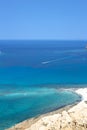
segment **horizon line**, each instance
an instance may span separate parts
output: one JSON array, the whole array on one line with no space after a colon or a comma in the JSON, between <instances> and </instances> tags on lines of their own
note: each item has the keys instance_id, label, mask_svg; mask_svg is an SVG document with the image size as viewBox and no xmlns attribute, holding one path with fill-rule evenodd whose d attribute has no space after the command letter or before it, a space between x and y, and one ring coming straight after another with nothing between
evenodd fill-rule
<instances>
[{"instance_id":1,"label":"horizon line","mask_svg":"<svg viewBox=\"0 0 87 130\"><path fill-rule=\"evenodd\" d=\"M0 39L0 41L16 41L18 40L23 41L21 40L26 41L87 41L87 39Z\"/></svg>"}]
</instances>

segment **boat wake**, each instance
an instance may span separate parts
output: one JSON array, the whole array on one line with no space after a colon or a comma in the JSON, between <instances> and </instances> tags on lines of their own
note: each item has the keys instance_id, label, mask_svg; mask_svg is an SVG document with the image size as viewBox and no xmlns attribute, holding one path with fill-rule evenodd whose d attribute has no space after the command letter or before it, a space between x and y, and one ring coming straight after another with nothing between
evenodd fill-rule
<instances>
[{"instance_id":1,"label":"boat wake","mask_svg":"<svg viewBox=\"0 0 87 130\"><path fill-rule=\"evenodd\" d=\"M48 64L53 62L57 62L66 60L73 57L74 56L69 56L65 57L57 59L45 61L41 62L41 64Z\"/></svg>"}]
</instances>

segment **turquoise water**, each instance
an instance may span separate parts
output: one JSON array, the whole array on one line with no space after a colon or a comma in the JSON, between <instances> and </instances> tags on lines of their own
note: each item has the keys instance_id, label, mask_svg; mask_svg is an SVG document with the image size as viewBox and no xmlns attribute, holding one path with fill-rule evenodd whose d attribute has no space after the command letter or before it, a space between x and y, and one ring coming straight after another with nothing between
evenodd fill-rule
<instances>
[{"instance_id":1,"label":"turquoise water","mask_svg":"<svg viewBox=\"0 0 87 130\"><path fill-rule=\"evenodd\" d=\"M59 88L59 90L55 88L49 88L45 86L41 87L43 88L38 87L34 87L32 88L28 87L12 88L14 89L10 88L8 90L4 90L4 89L0 91L0 128L4 129L9 127L28 118L34 117L39 115L42 114L52 111L64 106L75 102L80 100L80 97L74 93L73 93L70 91L66 91L62 89L60 90ZM8 86L7 87L8 89Z\"/></svg>"},{"instance_id":2,"label":"turquoise water","mask_svg":"<svg viewBox=\"0 0 87 130\"><path fill-rule=\"evenodd\" d=\"M47 112L52 111L59 108L69 104L71 104L81 99L81 97L80 97L71 91L67 91L67 87L69 89L82 87L86 87L87 81L87 51L85 48L85 42L83 41L0 41L0 130L3 130L15 124L28 118L34 117Z\"/></svg>"}]
</instances>

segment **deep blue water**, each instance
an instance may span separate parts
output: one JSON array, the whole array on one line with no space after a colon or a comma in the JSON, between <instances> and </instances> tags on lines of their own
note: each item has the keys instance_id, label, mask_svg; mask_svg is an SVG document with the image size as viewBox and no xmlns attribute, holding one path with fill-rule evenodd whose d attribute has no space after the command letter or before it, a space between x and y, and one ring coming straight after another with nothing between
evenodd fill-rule
<instances>
[{"instance_id":1,"label":"deep blue water","mask_svg":"<svg viewBox=\"0 0 87 130\"><path fill-rule=\"evenodd\" d=\"M15 124L28 118L34 117L47 112L54 110L63 106L66 105L73 103L81 99L80 98L80 97L74 93L70 91L65 90L65 88L69 88L86 87L87 81L87 50L85 47L87 42L85 41L0 41L0 130L3 130Z\"/></svg>"}]
</instances>

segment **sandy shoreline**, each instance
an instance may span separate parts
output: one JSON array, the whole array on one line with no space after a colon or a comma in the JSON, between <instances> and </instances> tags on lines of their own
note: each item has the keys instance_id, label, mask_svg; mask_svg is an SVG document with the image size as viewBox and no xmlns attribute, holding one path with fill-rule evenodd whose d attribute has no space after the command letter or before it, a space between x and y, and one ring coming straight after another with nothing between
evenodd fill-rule
<instances>
[{"instance_id":1,"label":"sandy shoreline","mask_svg":"<svg viewBox=\"0 0 87 130\"><path fill-rule=\"evenodd\" d=\"M87 130L87 88L80 88L76 90L75 89L75 93L79 94L82 98L82 101L79 103L75 103L74 105L70 105L65 107L49 113L42 115L38 117L26 120L16 125L9 129L7 130L75 130L76 127L76 130Z\"/></svg>"}]
</instances>

